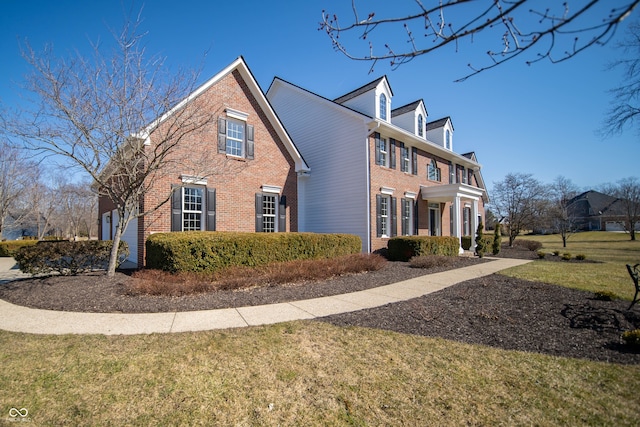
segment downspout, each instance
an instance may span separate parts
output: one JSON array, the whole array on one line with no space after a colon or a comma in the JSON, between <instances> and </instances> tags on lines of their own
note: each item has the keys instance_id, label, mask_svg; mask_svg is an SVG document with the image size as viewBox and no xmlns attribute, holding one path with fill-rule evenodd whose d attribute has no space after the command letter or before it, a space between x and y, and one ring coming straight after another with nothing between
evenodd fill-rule
<instances>
[{"instance_id":1,"label":"downspout","mask_svg":"<svg viewBox=\"0 0 640 427\"><path fill-rule=\"evenodd\" d=\"M371 237L372 233L371 222L371 214L372 210L371 203L371 190L370 147L369 140L370 136L378 130L380 126L380 121L374 121L375 125L376 126L369 130L365 139L366 180L367 194L368 199L367 208L367 236L366 249L367 253L371 253Z\"/></svg>"}]
</instances>

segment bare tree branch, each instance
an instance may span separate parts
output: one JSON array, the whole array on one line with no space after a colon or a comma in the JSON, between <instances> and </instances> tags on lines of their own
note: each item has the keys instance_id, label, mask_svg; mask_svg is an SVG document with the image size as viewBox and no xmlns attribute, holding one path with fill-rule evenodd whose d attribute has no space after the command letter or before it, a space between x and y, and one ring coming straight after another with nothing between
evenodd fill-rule
<instances>
[{"instance_id":1,"label":"bare tree branch","mask_svg":"<svg viewBox=\"0 0 640 427\"><path fill-rule=\"evenodd\" d=\"M575 1L579 6L575 8L570 7L569 2L547 2L549 7L540 6L543 2L531 0L485 0L481 1L461 0L441 0L426 8L421 0L415 0L416 13L377 19L375 12L369 13L366 19L361 19L356 6L356 0L352 0L353 19L343 26L336 15L323 10L319 29L328 35L335 50L354 60L372 62L370 73L379 60L389 60L392 70L418 57L454 44L457 51L459 42L465 39L472 41L479 35L486 33L493 38L492 47L486 51L488 58L487 64L477 65L469 63L470 73L455 81L461 81L486 70L491 69L526 53L531 55L524 62L531 64L545 59L555 63L562 62L595 45L606 43L614 34L620 22L630 15L640 0L617 1L612 7L604 0L591 0L585 3ZM393 49L390 42L384 43L384 51L380 54L371 40L374 33L389 38L391 34L406 34L405 39L410 48ZM367 54L353 41L354 37L367 42ZM410 26L418 29L422 34L415 35ZM340 37L349 39L344 43Z\"/></svg>"}]
</instances>

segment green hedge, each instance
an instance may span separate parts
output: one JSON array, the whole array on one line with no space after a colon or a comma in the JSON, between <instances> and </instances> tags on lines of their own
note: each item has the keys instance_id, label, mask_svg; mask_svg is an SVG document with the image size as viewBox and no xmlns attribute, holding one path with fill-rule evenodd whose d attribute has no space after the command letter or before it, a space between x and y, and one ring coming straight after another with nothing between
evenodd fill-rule
<instances>
[{"instance_id":1,"label":"green hedge","mask_svg":"<svg viewBox=\"0 0 640 427\"><path fill-rule=\"evenodd\" d=\"M39 274L50 274L54 272L64 275L72 275L97 269L105 269L108 264L113 241L97 241L93 240L76 242L66 241L40 241L35 245L23 247L14 256L22 272L34 275ZM121 241L119 247L119 260L124 261L129 253L127 242Z\"/></svg>"},{"instance_id":2,"label":"green hedge","mask_svg":"<svg viewBox=\"0 0 640 427\"><path fill-rule=\"evenodd\" d=\"M11 241L6 241L0 242L0 257L13 257L17 252L20 248L27 246L32 246L37 244L39 242L36 240L15 240Z\"/></svg>"},{"instance_id":3,"label":"green hedge","mask_svg":"<svg viewBox=\"0 0 640 427\"><path fill-rule=\"evenodd\" d=\"M389 239L387 246L389 259L393 261L407 261L415 256L433 255L458 256L460 244L458 237L424 236L403 236Z\"/></svg>"},{"instance_id":4,"label":"green hedge","mask_svg":"<svg viewBox=\"0 0 640 427\"><path fill-rule=\"evenodd\" d=\"M362 246L359 236L344 234L287 233L197 232L163 233L153 234L146 240L146 267L173 272L192 271L214 271L231 266L254 266L301 259L312 259L329 258L361 252Z\"/></svg>"}]
</instances>

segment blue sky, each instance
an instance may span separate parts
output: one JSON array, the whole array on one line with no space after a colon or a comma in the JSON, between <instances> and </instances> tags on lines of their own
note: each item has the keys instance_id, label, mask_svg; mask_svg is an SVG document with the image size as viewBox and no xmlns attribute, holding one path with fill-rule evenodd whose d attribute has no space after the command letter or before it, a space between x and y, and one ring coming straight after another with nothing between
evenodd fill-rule
<instances>
[{"instance_id":1,"label":"blue sky","mask_svg":"<svg viewBox=\"0 0 640 427\"><path fill-rule=\"evenodd\" d=\"M606 65L622 54L613 46L623 35L624 24L609 45L590 49L567 62L559 64L543 62L528 66L518 59L460 83L452 82L467 73L466 64L480 59L488 47L478 42L461 44L457 53L453 48L420 57L394 71L385 63L378 64L370 75L370 63L352 61L332 49L329 38L318 29L323 8L337 13L345 23L350 17L351 0L304 0L260 1L238 0L233 2L148 0L145 4L136 1L135 11L143 6L143 30L149 32L145 40L149 52L166 56L170 69L203 67L201 77L204 82L242 54L263 89L267 90L274 75L329 98L335 98L386 73L394 93L393 106L398 107L421 98L425 101L430 121L451 115L455 127L454 150L460 153L476 151L488 189L510 172L532 173L539 181L548 183L561 174L584 190L631 176L638 176L639 137L632 129L619 136L603 139L597 133L611 100L608 90L620 82L620 71L610 71ZM87 51L90 41L111 39L109 28L120 28L123 21L123 8L120 1L106 0L0 0L0 100L11 108L20 102L20 84L27 69L20 55L19 40L27 40L37 50L50 42L59 56L74 50ZM371 9L383 14L386 1L359 0L358 4L363 15ZM394 8L412 8L413 0L396 0ZM388 40L400 45L394 34L387 34ZM639 18L637 10L626 22Z\"/></svg>"}]
</instances>

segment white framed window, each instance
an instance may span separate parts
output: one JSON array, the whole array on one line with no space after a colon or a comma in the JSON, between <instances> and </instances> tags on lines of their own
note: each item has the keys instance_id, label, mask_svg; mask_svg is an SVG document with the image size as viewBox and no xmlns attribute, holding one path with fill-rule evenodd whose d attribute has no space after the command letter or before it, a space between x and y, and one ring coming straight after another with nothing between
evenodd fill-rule
<instances>
[{"instance_id":1,"label":"white framed window","mask_svg":"<svg viewBox=\"0 0 640 427\"><path fill-rule=\"evenodd\" d=\"M234 120L227 119L226 140L226 154L233 156L240 157L244 157L243 150L245 138L245 127L244 123Z\"/></svg>"},{"instance_id":2,"label":"white framed window","mask_svg":"<svg viewBox=\"0 0 640 427\"><path fill-rule=\"evenodd\" d=\"M262 213L263 221L263 227L262 232L276 232L277 201L276 201L277 195L265 194L263 197L263 209Z\"/></svg>"},{"instance_id":3,"label":"white framed window","mask_svg":"<svg viewBox=\"0 0 640 427\"><path fill-rule=\"evenodd\" d=\"M388 144L386 139L380 137L379 142L379 148L378 146L379 154L379 164L385 166L389 165L388 164Z\"/></svg>"},{"instance_id":4,"label":"white framed window","mask_svg":"<svg viewBox=\"0 0 640 427\"><path fill-rule=\"evenodd\" d=\"M447 149L451 149L451 132L447 129L445 133L445 146Z\"/></svg>"},{"instance_id":5,"label":"white framed window","mask_svg":"<svg viewBox=\"0 0 640 427\"><path fill-rule=\"evenodd\" d=\"M389 228L390 230L389 221L390 220L389 213L390 207L389 196L383 196L380 200L380 211L381 227L380 231L382 236L385 237L389 236Z\"/></svg>"},{"instance_id":6,"label":"white framed window","mask_svg":"<svg viewBox=\"0 0 640 427\"><path fill-rule=\"evenodd\" d=\"M418 135L418 136L423 137L423 118L422 114L419 114L417 119Z\"/></svg>"},{"instance_id":7,"label":"white framed window","mask_svg":"<svg viewBox=\"0 0 640 427\"><path fill-rule=\"evenodd\" d=\"M203 188L184 187L182 190L182 198L183 202L182 213L182 231L196 231L204 229L202 220L203 214Z\"/></svg>"},{"instance_id":8,"label":"white framed window","mask_svg":"<svg viewBox=\"0 0 640 427\"><path fill-rule=\"evenodd\" d=\"M286 196L271 192L271 187L263 186L263 193L256 193L256 232L285 232L287 227L286 222Z\"/></svg>"},{"instance_id":9,"label":"white framed window","mask_svg":"<svg viewBox=\"0 0 640 427\"><path fill-rule=\"evenodd\" d=\"M411 173L411 160L409 147L404 146L404 144L402 144L400 149L401 157L401 171L409 173Z\"/></svg>"},{"instance_id":10,"label":"white framed window","mask_svg":"<svg viewBox=\"0 0 640 427\"><path fill-rule=\"evenodd\" d=\"M379 113L380 119L385 120L387 120L387 99L386 94L382 93L379 98Z\"/></svg>"},{"instance_id":11,"label":"white framed window","mask_svg":"<svg viewBox=\"0 0 640 427\"><path fill-rule=\"evenodd\" d=\"M439 168L435 159L432 159L428 166L428 172L427 170L428 179L432 181L441 181L441 169Z\"/></svg>"},{"instance_id":12,"label":"white framed window","mask_svg":"<svg viewBox=\"0 0 640 427\"><path fill-rule=\"evenodd\" d=\"M414 235L414 199L404 198L401 201L401 219L402 235Z\"/></svg>"}]
</instances>

